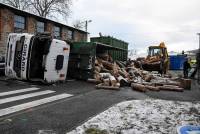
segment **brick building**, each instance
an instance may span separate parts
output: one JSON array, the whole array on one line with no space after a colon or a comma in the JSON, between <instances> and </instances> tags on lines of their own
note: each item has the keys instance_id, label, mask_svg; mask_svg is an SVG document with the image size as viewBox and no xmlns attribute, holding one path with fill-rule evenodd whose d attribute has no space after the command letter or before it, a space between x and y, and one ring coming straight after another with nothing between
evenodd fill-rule
<instances>
[{"instance_id":1,"label":"brick building","mask_svg":"<svg viewBox=\"0 0 200 134\"><path fill-rule=\"evenodd\" d=\"M33 14L20 10L17 9L4 4L0 3L0 56L4 54L5 54L6 45L7 39L8 34L13 32L18 33L26 32L27 33L31 33L33 34L39 32L50 32L54 38L65 40L69 42L80 41L87 41L87 32L62 24L42 17L37 16Z\"/></svg>"}]
</instances>

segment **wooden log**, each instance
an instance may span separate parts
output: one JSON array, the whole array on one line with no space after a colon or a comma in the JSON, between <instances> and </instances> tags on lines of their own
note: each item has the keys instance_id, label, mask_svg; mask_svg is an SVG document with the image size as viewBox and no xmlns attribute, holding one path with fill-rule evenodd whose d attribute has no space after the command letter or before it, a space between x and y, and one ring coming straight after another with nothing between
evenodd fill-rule
<instances>
[{"instance_id":1,"label":"wooden log","mask_svg":"<svg viewBox=\"0 0 200 134\"><path fill-rule=\"evenodd\" d=\"M106 86L110 86L110 79L108 77L107 79L103 79L103 85Z\"/></svg>"},{"instance_id":2,"label":"wooden log","mask_svg":"<svg viewBox=\"0 0 200 134\"><path fill-rule=\"evenodd\" d=\"M109 73L99 73L100 76L105 79L110 77L112 75Z\"/></svg>"},{"instance_id":3,"label":"wooden log","mask_svg":"<svg viewBox=\"0 0 200 134\"><path fill-rule=\"evenodd\" d=\"M146 75L145 74L144 79L146 82L150 82L152 78L152 75Z\"/></svg>"},{"instance_id":4,"label":"wooden log","mask_svg":"<svg viewBox=\"0 0 200 134\"><path fill-rule=\"evenodd\" d=\"M88 79L87 81L91 83L93 83L98 84L102 82L95 79Z\"/></svg>"},{"instance_id":5,"label":"wooden log","mask_svg":"<svg viewBox=\"0 0 200 134\"><path fill-rule=\"evenodd\" d=\"M105 69L104 66L101 70L101 73L109 73L111 71L107 69Z\"/></svg>"},{"instance_id":6,"label":"wooden log","mask_svg":"<svg viewBox=\"0 0 200 134\"><path fill-rule=\"evenodd\" d=\"M95 71L97 72L101 72L101 67L97 66L95 66Z\"/></svg>"},{"instance_id":7,"label":"wooden log","mask_svg":"<svg viewBox=\"0 0 200 134\"><path fill-rule=\"evenodd\" d=\"M96 81L100 81L101 83L101 77L99 73L96 73L94 74L94 78Z\"/></svg>"},{"instance_id":8,"label":"wooden log","mask_svg":"<svg viewBox=\"0 0 200 134\"><path fill-rule=\"evenodd\" d=\"M99 62L96 58L95 61L95 66L98 66Z\"/></svg>"},{"instance_id":9,"label":"wooden log","mask_svg":"<svg viewBox=\"0 0 200 134\"><path fill-rule=\"evenodd\" d=\"M127 79L123 78L125 77L120 76L118 77L117 78L118 82L119 80L120 86L128 86L129 85L129 81L128 83Z\"/></svg>"},{"instance_id":10,"label":"wooden log","mask_svg":"<svg viewBox=\"0 0 200 134\"><path fill-rule=\"evenodd\" d=\"M147 90L156 91L160 91L159 87L152 86L146 85L145 84L145 88L149 89Z\"/></svg>"},{"instance_id":11,"label":"wooden log","mask_svg":"<svg viewBox=\"0 0 200 134\"><path fill-rule=\"evenodd\" d=\"M135 83L132 83L131 86L133 90L136 90L142 92L146 92L147 89L146 89L144 85Z\"/></svg>"},{"instance_id":12,"label":"wooden log","mask_svg":"<svg viewBox=\"0 0 200 134\"><path fill-rule=\"evenodd\" d=\"M113 64L107 61L102 60L102 63L105 68L109 70L113 70Z\"/></svg>"},{"instance_id":13,"label":"wooden log","mask_svg":"<svg viewBox=\"0 0 200 134\"><path fill-rule=\"evenodd\" d=\"M120 70L118 71L121 76L125 78L128 78L129 76L129 75L126 71L122 69L123 70Z\"/></svg>"},{"instance_id":14,"label":"wooden log","mask_svg":"<svg viewBox=\"0 0 200 134\"><path fill-rule=\"evenodd\" d=\"M179 86L171 85L162 85L165 87L177 88L181 88Z\"/></svg>"},{"instance_id":15,"label":"wooden log","mask_svg":"<svg viewBox=\"0 0 200 134\"><path fill-rule=\"evenodd\" d=\"M120 88L116 86L115 87L113 86L108 86L100 85L96 85L97 90L98 89L102 89L113 90L120 90Z\"/></svg>"},{"instance_id":16,"label":"wooden log","mask_svg":"<svg viewBox=\"0 0 200 134\"><path fill-rule=\"evenodd\" d=\"M184 89L183 88L179 88L178 86L178 89L175 85L174 88L171 84L171 86L160 86L159 89L162 90L172 91L183 92Z\"/></svg>"},{"instance_id":17,"label":"wooden log","mask_svg":"<svg viewBox=\"0 0 200 134\"><path fill-rule=\"evenodd\" d=\"M181 80L180 78L180 84L181 82L180 86L185 89L191 89L191 79L186 79L182 78Z\"/></svg>"},{"instance_id":18,"label":"wooden log","mask_svg":"<svg viewBox=\"0 0 200 134\"><path fill-rule=\"evenodd\" d=\"M119 66L115 63L114 62L112 73L114 76L118 76L119 74L118 70Z\"/></svg>"},{"instance_id":19,"label":"wooden log","mask_svg":"<svg viewBox=\"0 0 200 134\"><path fill-rule=\"evenodd\" d=\"M145 85L150 86L154 86L155 88L155 84L150 82L143 82L140 84L147 86Z\"/></svg>"},{"instance_id":20,"label":"wooden log","mask_svg":"<svg viewBox=\"0 0 200 134\"><path fill-rule=\"evenodd\" d=\"M110 80L111 86L115 86L117 83L117 81L114 76L110 76L109 78Z\"/></svg>"},{"instance_id":21,"label":"wooden log","mask_svg":"<svg viewBox=\"0 0 200 134\"><path fill-rule=\"evenodd\" d=\"M125 67L120 61L116 61L116 64L121 68L125 68Z\"/></svg>"}]
</instances>

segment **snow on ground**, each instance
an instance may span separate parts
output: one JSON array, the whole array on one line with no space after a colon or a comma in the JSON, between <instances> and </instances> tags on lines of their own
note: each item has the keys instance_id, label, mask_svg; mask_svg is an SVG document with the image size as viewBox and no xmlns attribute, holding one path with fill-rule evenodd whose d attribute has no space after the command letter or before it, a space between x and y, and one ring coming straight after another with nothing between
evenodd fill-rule
<instances>
[{"instance_id":1,"label":"snow on ground","mask_svg":"<svg viewBox=\"0 0 200 134\"><path fill-rule=\"evenodd\" d=\"M100 114L94 117L82 125L78 127L74 130L67 134L84 134L88 128L93 128L101 130L106 130L110 134L172 134L176 133L177 127L183 125L200 125L200 102L188 102L172 101L160 100L149 99L145 100L135 100L123 102L116 105L112 107Z\"/></svg>"}]
</instances>

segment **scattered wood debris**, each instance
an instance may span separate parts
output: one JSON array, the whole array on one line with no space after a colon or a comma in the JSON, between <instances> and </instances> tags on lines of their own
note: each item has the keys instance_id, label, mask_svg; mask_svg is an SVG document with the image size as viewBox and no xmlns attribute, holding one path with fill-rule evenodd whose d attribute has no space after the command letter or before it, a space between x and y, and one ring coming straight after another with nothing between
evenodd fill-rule
<instances>
[{"instance_id":1,"label":"scattered wood debris","mask_svg":"<svg viewBox=\"0 0 200 134\"><path fill-rule=\"evenodd\" d=\"M191 80L189 79L178 78L174 78L169 74L161 76L161 74L149 72L149 71L142 70L138 65L137 67L137 63L133 61L124 62L118 61L113 61L111 56L107 54L103 55L100 56L102 57L97 57L95 61L94 74L94 78L92 79L88 79L89 82L97 83L96 88L101 89L99 88L106 89L118 90L121 88L119 87L127 86L131 86L132 89L138 91L145 92L149 90L154 91L166 90L171 91L176 91L181 92L185 89L190 89L191 87ZM153 58L151 62L156 62Z\"/></svg>"}]
</instances>

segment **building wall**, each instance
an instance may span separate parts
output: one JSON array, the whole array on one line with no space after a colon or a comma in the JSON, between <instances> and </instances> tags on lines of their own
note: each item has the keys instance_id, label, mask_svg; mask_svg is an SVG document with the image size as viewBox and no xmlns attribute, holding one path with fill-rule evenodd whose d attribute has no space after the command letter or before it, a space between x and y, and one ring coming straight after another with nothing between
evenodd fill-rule
<instances>
[{"instance_id":1,"label":"building wall","mask_svg":"<svg viewBox=\"0 0 200 134\"><path fill-rule=\"evenodd\" d=\"M26 22L26 29L28 30L25 30L29 33L34 34L36 31L36 19L32 17L27 17Z\"/></svg>"},{"instance_id":2,"label":"building wall","mask_svg":"<svg viewBox=\"0 0 200 134\"><path fill-rule=\"evenodd\" d=\"M13 21L14 15L15 14L6 9L1 9L1 33L0 48L0 56L5 54L6 45L8 34L14 31L14 23Z\"/></svg>"},{"instance_id":3,"label":"building wall","mask_svg":"<svg viewBox=\"0 0 200 134\"><path fill-rule=\"evenodd\" d=\"M14 15L15 15L14 11L4 8L0 8L0 56L5 54L6 47L8 34L14 32ZM61 39L74 42L72 41L87 41L87 34L85 33L80 32L74 29L69 29L72 30L73 30L74 36L73 34L73 39L69 39L68 36L68 30L69 30L67 26L66 27L62 25L61 27L60 25L61 31ZM33 16L29 15L19 14L16 15L27 16L26 18L25 16L26 23L25 30L21 31L23 32L27 32L32 34L36 33L37 23L37 18ZM53 37L53 33L54 23L53 23L50 21L41 21L43 20L42 17L39 21L45 22L45 30L46 32L50 32L52 35Z\"/></svg>"},{"instance_id":4,"label":"building wall","mask_svg":"<svg viewBox=\"0 0 200 134\"><path fill-rule=\"evenodd\" d=\"M87 40L87 36L84 34L80 33L76 31L74 31L74 41L78 42L79 41L83 41Z\"/></svg>"}]
</instances>

